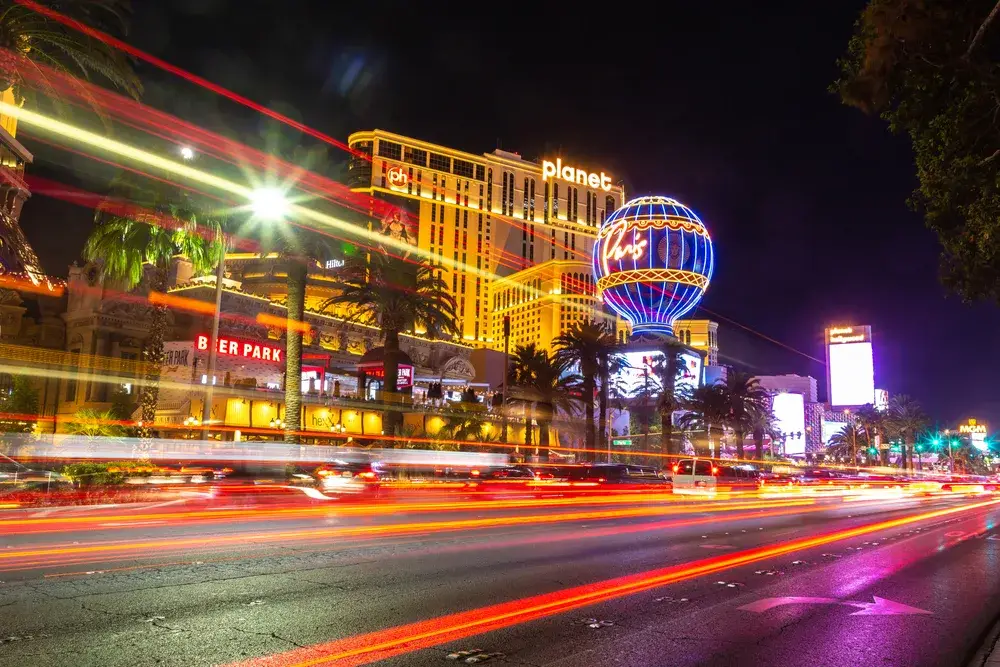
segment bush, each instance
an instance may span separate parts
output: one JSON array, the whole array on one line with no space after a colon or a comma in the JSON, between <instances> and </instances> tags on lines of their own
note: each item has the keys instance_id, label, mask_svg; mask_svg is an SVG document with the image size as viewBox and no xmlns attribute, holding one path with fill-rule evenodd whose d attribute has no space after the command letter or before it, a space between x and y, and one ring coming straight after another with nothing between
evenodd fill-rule
<instances>
[{"instance_id":1,"label":"bush","mask_svg":"<svg viewBox=\"0 0 1000 667\"><path fill-rule=\"evenodd\" d=\"M76 486L83 487L118 485L123 484L128 477L148 475L153 471L148 465L130 461L123 462L91 463L93 462L66 464L61 473L71 479Z\"/></svg>"}]
</instances>

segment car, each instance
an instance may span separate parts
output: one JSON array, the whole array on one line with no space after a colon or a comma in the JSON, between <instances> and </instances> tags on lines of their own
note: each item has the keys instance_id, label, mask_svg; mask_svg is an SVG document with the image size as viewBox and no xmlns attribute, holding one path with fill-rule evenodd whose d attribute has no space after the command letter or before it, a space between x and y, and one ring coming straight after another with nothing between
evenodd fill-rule
<instances>
[{"instance_id":1,"label":"car","mask_svg":"<svg viewBox=\"0 0 1000 667\"><path fill-rule=\"evenodd\" d=\"M383 475L381 468L375 463L352 463L341 461L335 461L321 465L314 470L313 474L321 491L338 495L355 495L378 496Z\"/></svg>"},{"instance_id":2,"label":"car","mask_svg":"<svg viewBox=\"0 0 1000 667\"><path fill-rule=\"evenodd\" d=\"M647 488L669 488L670 482L660 471L651 466L627 464L603 463L596 463L572 467L568 469L566 478L570 486L592 486L596 487L615 486L631 486Z\"/></svg>"},{"instance_id":3,"label":"car","mask_svg":"<svg viewBox=\"0 0 1000 667\"><path fill-rule=\"evenodd\" d=\"M701 491L710 492L721 490L755 490L761 485L760 474L753 466L736 465L704 459L693 458L680 460L672 466L672 485L675 493L689 493Z\"/></svg>"}]
</instances>

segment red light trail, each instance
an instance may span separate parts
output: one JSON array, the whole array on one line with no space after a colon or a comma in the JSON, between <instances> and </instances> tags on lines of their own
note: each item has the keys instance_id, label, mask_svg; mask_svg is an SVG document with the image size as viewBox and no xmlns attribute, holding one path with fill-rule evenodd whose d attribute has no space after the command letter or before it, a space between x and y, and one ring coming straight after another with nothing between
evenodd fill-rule
<instances>
[{"instance_id":1,"label":"red light trail","mask_svg":"<svg viewBox=\"0 0 1000 667\"><path fill-rule=\"evenodd\" d=\"M315 665L334 665L344 667L363 665L447 642L562 613L583 607L794 552L864 535L998 504L1000 499L958 507L939 510L756 548L543 594L337 640L327 643L237 663L241 667L303 667Z\"/></svg>"}]
</instances>

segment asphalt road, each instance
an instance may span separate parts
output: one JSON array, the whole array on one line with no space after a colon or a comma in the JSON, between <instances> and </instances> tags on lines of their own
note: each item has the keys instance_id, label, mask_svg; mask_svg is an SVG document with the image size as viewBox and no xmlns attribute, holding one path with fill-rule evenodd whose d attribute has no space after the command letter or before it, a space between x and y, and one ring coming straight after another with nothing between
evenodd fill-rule
<instances>
[{"instance_id":1,"label":"asphalt road","mask_svg":"<svg viewBox=\"0 0 1000 667\"><path fill-rule=\"evenodd\" d=\"M471 509L400 508L372 516L338 507L256 508L171 506L1 513L0 530L0 665L222 665L272 656L266 664L297 664L324 657L331 664L441 665L466 663L447 657L462 650L495 655L486 664L582 666L621 665L964 665L1000 612L1000 503L913 521L914 516L990 502L990 496L944 499L826 500L809 505L763 508L665 504ZM580 513L625 510L646 515L580 517ZM796 543L819 536L823 544ZM541 524L530 517L559 517ZM864 528L897 519L897 525Z\"/></svg>"}]
</instances>

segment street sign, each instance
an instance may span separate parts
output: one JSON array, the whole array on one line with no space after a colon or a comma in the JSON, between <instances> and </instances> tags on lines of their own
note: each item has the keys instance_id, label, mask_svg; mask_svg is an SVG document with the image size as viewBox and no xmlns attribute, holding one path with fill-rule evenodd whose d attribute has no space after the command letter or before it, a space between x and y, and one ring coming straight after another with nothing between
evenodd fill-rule
<instances>
[{"instance_id":1,"label":"street sign","mask_svg":"<svg viewBox=\"0 0 1000 667\"><path fill-rule=\"evenodd\" d=\"M820 597L779 597L765 598L739 608L739 609L758 613L762 613L776 607L793 604L831 604L858 607L860 610L849 615L905 615L932 614L932 612L888 600L877 596L873 596L873 602L859 602Z\"/></svg>"},{"instance_id":2,"label":"street sign","mask_svg":"<svg viewBox=\"0 0 1000 667\"><path fill-rule=\"evenodd\" d=\"M629 438L612 438L612 445L618 447L628 447L632 446L632 440Z\"/></svg>"}]
</instances>

